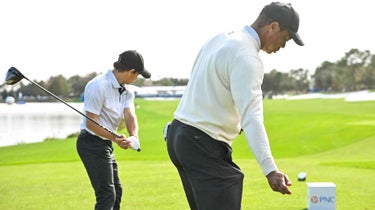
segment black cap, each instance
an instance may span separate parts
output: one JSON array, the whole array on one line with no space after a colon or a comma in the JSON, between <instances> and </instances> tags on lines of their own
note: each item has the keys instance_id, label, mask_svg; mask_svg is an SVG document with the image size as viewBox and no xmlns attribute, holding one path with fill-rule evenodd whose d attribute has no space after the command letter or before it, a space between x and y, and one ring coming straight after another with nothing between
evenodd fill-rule
<instances>
[{"instance_id":1,"label":"black cap","mask_svg":"<svg viewBox=\"0 0 375 210\"><path fill-rule=\"evenodd\" d=\"M267 5L263 8L262 13L280 24L281 27L284 27L289 31L290 35L295 42L297 44L301 46L305 45L304 44L297 32L299 27L299 17L298 13L294 10L290 3L289 3L272 2L271 4Z\"/></svg>"},{"instance_id":2,"label":"black cap","mask_svg":"<svg viewBox=\"0 0 375 210\"><path fill-rule=\"evenodd\" d=\"M145 78L149 78L151 77L151 73L144 68L144 62L143 58L141 54L134 50L128 50L119 55L118 61L114 63L114 67L117 68L123 68L128 67L126 68L134 69Z\"/></svg>"}]
</instances>

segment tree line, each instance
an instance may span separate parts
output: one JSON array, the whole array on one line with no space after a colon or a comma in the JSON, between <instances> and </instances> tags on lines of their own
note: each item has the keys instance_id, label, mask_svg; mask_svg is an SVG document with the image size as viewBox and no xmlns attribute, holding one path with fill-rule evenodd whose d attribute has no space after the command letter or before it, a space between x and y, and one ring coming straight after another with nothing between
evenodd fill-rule
<instances>
[{"instance_id":1,"label":"tree line","mask_svg":"<svg viewBox=\"0 0 375 210\"><path fill-rule=\"evenodd\" d=\"M350 49L342 58L335 62L324 61L321 65L316 68L312 75L308 69L293 69L286 73L280 72L275 69L264 75L262 89L265 97L288 93L296 94L310 92L341 92L354 91L368 89L374 89L375 75L375 56L368 51L361 51L357 49ZM77 100L81 98L84 88L88 81L97 76L97 73L91 73L84 76L75 75L67 79L63 75L53 76L46 81L34 81L56 95L65 99L72 100ZM55 100L42 90L33 84L20 82L10 89L5 87L5 84L1 85L2 95L3 100L8 96L19 97L20 93L27 101L48 101ZM146 86L183 86L188 83L188 79L164 78L154 81L138 78L134 84L139 87Z\"/></svg>"},{"instance_id":2,"label":"tree line","mask_svg":"<svg viewBox=\"0 0 375 210\"><path fill-rule=\"evenodd\" d=\"M321 65L316 68L314 73L310 74L309 70L300 68L300 69L291 70L287 73L283 73L273 69L270 73L265 74L262 89L265 95L269 96L287 93L292 93L321 92L345 92L363 90L370 90L375 88L375 56L369 50L361 51L357 49L352 49L346 53L342 58L335 62L324 61Z\"/></svg>"},{"instance_id":3,"label":"tree line","mask_svg":"<svg viewBox=\"0 0 375 210\"><path fill-rule=\"evenodd\" d=\"M95 72L82 76L76 75L66 79L63 75L53 76L46 81L40 80L42 81L32 80L46 89L54 94L59 97L69 101L77 101L81 100L84 89L87 83L96 76L99 74ZM23 100L28 101L54 101L55 99L43 90L35 85L29 82L24 82L22 81L10 87L4 84L0 86L0 87L3 102L7 96L12 96L15 98L20 98L20 93ZM136 78L138 79L132 84L139 87L146 86L183 86L187 85L188 79L168 78L163 78L159 80L153 81L149 81L142 78Z\"/></svg>"}]
</instances>

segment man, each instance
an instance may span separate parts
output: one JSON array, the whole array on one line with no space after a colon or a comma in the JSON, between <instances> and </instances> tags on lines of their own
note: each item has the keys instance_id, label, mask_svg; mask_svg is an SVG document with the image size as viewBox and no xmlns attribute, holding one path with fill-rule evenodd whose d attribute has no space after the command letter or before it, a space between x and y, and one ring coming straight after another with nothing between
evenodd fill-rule
<instances>
[{"instance_id":1,"label":"man","mask_svg":"<svg viewBox=\"0 0 375 210\"><path fill-rule=\"evenodd\" d=\"M276 2L265 6L256 20L251 26L246 26L241 30L220 34L208 41L201 49L195 61L187 88L174 114L174 119L170 125L167 134L167 148L171 160L178 170L191 209L237 210L241 208L243 181L244 176L240 169L232 160L232 154L231 143L238 135L242 129L251 148L258 162L272 189L283 194L292 194L288 187L292 185L286 174L279 171L272 156L263 120L262 92L261 87L264 74L263 65L258 53L262 50L268 53L273 53L284 47L287 41L293 39L299 46L304 44L297 33L299 25L299 16L290 4Z\"/></svg>"},{"instance_id":2,"label":"man","mask_svg":"<svg viewBox=\"0 0 375 210\"><path fill-rule=\"evenodd\" d=\"M86 115L110 130L116 131L123 118L124 118L129 137L127 139L125 135L115 136L101 127L83 117L81 128L81 132L77 140L77 150L82 161L85 167L95 192L96 199L95 210L115 210L120 209L120 205L122 193L122 189L119 177L117 164L114 156L112 142L116 143L122 149L134 148L133 142L139 143L138 138L138 125L134 103L134 92L129 89L128 85L134 82L139 74L146 78L150 78L151 74L145 69L142 55L136 51L130 50L122 53L114 64L114 70L109 70L105 75L100 75L89 81L85 88L84 95L84 110Z\"/></svg>"}]
</instances>

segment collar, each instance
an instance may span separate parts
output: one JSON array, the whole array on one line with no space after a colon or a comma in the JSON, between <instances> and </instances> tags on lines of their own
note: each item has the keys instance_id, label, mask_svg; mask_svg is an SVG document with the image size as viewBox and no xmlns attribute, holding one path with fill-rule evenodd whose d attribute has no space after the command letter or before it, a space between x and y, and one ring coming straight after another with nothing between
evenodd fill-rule
<instances>
[{"instance_id":1,"label":"collar","mask_svg":"<svg viewBox=\"0 0 375 210\"><path fill-rule=\"evenodd\" d=\"M107 75L108 75L108 79L109 79L111 83L113 88L117 89L121 88L125 88L126 90L126 85L124 84L121 86L117 80L112 70L108 70Z\"/></svg>"},{"instance_id":2,"label":"collar","mask_svg":"<svg viewBox=\"0 0 375 210\"><path fill-rule=\"evenodd\" d=\"M247 32L256 40L260 48L261 44L260 39L257 33L254 29L253 27L247 25L244 27Z\"/></svg>"}]
</instances>

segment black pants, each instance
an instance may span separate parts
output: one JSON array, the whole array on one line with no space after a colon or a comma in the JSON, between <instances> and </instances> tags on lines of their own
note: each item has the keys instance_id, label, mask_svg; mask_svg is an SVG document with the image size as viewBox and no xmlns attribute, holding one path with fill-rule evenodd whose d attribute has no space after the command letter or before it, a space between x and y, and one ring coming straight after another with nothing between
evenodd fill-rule
<instances>
[{"instance_id":1,"label":"black pants","mask_svg":"<svg viewBox=\"0 0 375 210\"><path fill-rule=\"evenodd\" d=\"M193 127L174 120L169 128L167 138L167 146L169 155L171 160L176 167L179 173L189 205L192 210L237 210L241 209L241 205L243 185L243 180L244 176L240 169L232 160L232 149L228 144L213 139L203 132Z\"/></svg>"},{"instance_id":2,"label":"black pants","mask_svg":"<svg viewBox=\"0 0 375 210\"><path fill-rule=\"evenodd\" d=\"M100 138L84 130L82 130L77 140L77 151L85 167L95 192L96 199L95 210L116 210L120 209L120 205L122 193L122 187L118 175L118 170L116 161L113 152L112 142L100 139Z\"/></svg>"}]
</instances>

